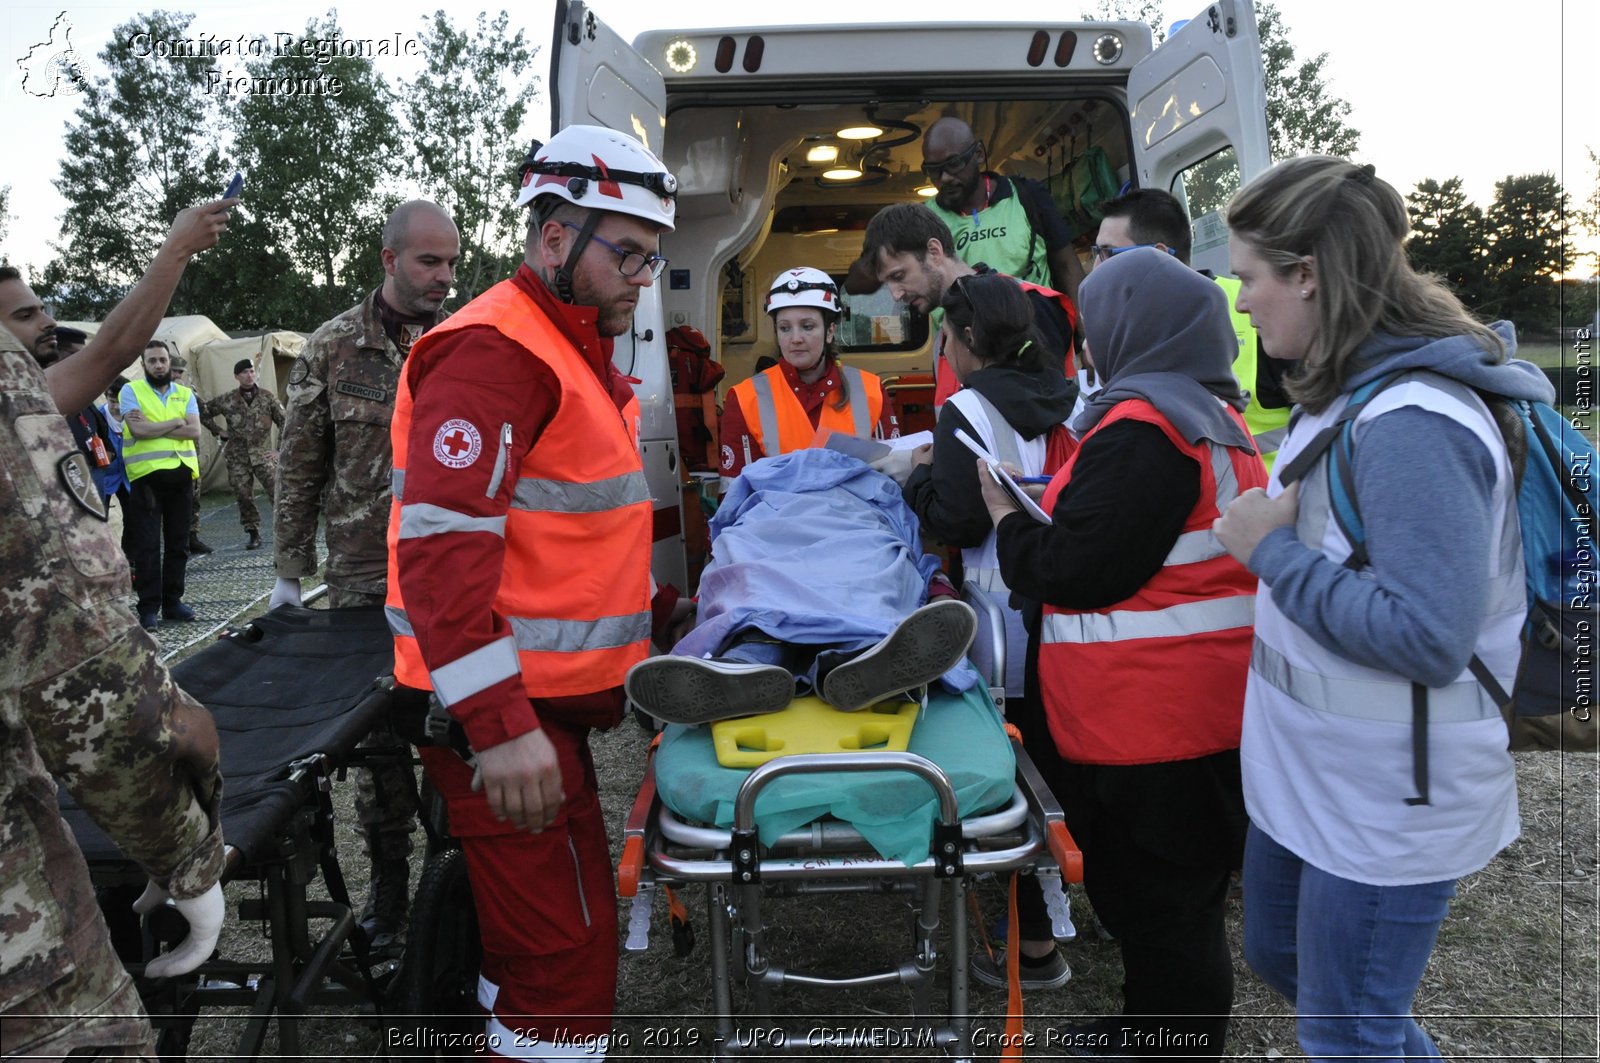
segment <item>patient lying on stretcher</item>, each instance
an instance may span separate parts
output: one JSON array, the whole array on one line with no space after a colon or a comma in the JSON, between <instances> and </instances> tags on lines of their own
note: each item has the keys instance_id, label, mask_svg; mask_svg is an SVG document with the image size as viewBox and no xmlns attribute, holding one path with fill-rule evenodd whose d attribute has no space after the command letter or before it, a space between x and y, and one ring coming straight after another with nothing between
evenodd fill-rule
<instances>
[{"instance_id":1,"label":"patient lying on stretcher","mask_svg":"<svg viewBox=\"0 0 1600 1063\"><path fill-rule=\"evenodd\" d=\"M798 694L815 694L837 708L853 712L940 681L957 692L973 686L979 677L962 659L976 632L975 616L938 572L938 559L922 552L917 521L894 481L852 457L822 449L806 449L753 463L734 482L711 523L713 560L702 575L697 625L667 655L640 662L629 671L625 684L628 695L644 711L664 721L688 724L780 711Z\"/></svg>"}]
</instances>

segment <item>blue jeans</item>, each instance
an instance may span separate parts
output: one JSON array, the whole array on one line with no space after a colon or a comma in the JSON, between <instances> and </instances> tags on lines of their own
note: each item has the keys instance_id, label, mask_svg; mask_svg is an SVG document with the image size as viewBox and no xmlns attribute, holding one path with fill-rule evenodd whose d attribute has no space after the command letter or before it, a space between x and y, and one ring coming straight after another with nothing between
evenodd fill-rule
<instances>
[{"instance_id":1,"label":"blue jeans","mask_svg":"<svg viewBox=\"0 0 1600 1063\"><path fill-rule=\"evenodd\" d=\"M1252 823L1247 836L1243 870L1245 959L1262 979L1296 1005L1299 1044L1311 1060L1354 1057L1365 1059L1440 1058L1439 1050L1410 1014L1416 991L1455 891L1455 880L1400 886L1376 886L1340 878L1306 863Z\"/></svg>"}]
</instances>

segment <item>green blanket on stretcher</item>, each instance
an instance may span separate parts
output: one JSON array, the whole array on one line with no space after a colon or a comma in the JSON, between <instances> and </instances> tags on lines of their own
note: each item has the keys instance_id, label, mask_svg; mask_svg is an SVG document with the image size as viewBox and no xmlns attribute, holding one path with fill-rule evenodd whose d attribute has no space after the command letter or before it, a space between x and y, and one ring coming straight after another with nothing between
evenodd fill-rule
<instances>
[{"instance_id":1,"label":"green blanket on stretcher","mask_svg":"<svg viewBox=\"0 0 1600 1063\"><path fill-rule=\"evenodd\" d=\"M827 814L852 825L882 857L913 865L927 857L938 803L929 785L911 773L824 773L783 777L769 784L757 799L756 816L761 842L769 845L782 835ZM961 694L935 690L910 736L908 751L930 759L945 772L954 787L961 819L997 810L1009 802L1014 788L1015 758L999 714L986 688L981 684ZM672 725L666 728L655 758L656 784L663 804L681 818L731 829L736 794L750 770L723 767L718 763L709 728Z\"/></svg>"}]
</instances>

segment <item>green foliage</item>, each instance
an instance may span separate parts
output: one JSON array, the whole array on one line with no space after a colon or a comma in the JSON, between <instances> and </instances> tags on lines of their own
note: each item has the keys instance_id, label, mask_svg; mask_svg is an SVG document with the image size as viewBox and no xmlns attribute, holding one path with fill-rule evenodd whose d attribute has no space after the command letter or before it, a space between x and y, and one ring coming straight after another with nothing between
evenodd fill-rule
<instances>
[{"instance_id":1,"label":"green foliage","mask_svg":"<svg viewBox=\"0 0 1600 1063\"><path fill-rule=\"evenodd\" d=\"M1513 321L1525 329L1549 329L1558 325L1558 293L1556 279L1573 256L1571 245L1565 238L1562 222L1568 197L1552 174L1510 176L1496 183L1495 199L1485 214L1488 242L1487 254L1491 289L1479 305L1481 311Z\"/></svg>"},{"instance_id":2,"label":"green foliage","mask_svg":"<svg viewBox=\"0 0 1600 1063\"><path fill-rule=\"evenodd\" d=\"M294 54L257 59L246 64L249 76L302 87L294 94L254 91L243 97L233 121L237 151L250 176L250 202L261 204L257 214L266 242L260 248L310 274L311 280L296 303L292 326L308 330L352 305L381 280L377 256L363 254L383 224L384 187L393 166L399 129L392 115L394 95L370 58L353 56L318 57L310 48ZM334 12L324 22L307 24L306 38L328 39L340 35Z\"/></svg>"},{"instance_id":3,"label":"green foliage","mask_svg":"<svg viewBox=\"0 0 1600 1063\"><path fill-rule=\"evenodd\" d=\"M168 223L182 209L221 192L223 160L208 131L218 125L217 105L202 89L200 64L178 57L134 56L128 43L135 33L146 32L154 39L185 37L193 15L158 11L122 23L98 58L108 73L88 83L66 134L61 173L54 183L70 204L62 218L59 257L45 272L44 291L67 317L101 317L143 271L164 238ZM198 301L199 278L186 276L173 303L178 306Z\"/></svg>"},{"instance_id":4,"label":"green foliage","mask_svg":"<svg viewBox=\"0 0 1600 1063\"><path fill-rule=\"evenodd\" d=\"M8 233L11 216L9 210L10 203L11 185L0 186L0 243L2 245Z\"/></svg>"},{"instance_id":5,"label":"green foliage","mask_svg":"<svg viewBox=\"0 0 1600 1063\"><path fill-rule=\"evenodd\" d=\"M1586 193L1573 207L1569 216L1574 226L1588 236L1590 249L1580 255L1569 272L1579 272L1586 267L1592 277L1600 273L1600 158L1591 146L1587 151L1591 173Z\"/></svg>"},{"instance_id":6,"label":"green foliage","mask_svg":"<svg viewBox=\"0 0 1600 1063\"><path fill-rule=\"evenodd\" d=\"M441 205L455 219L462 237L462 258L457 272L454 301L459 306L511 272L522 257L520 218L512 206L521 162L529 145L523 134L528 105L536 96L537 76L527 73L538 49L529 47L522 31L508 35L509 17L503 10L493 21L480 12L473 34L453 26L442 11L436 11L419 37L428 65L414 80L401 86L402 107L410 129L411 173L425 195Z\"/></svg>"},{"instance_id":7,"label":"green foliage","mask_svg":"<svg viewBox=\"0 0 1600 1063\"><path fill-rule=\"evenodd\" d=\"M1307 154L1322 154L1348 158L1358 150L1360 134L1346 122L1352 108L1348 102L1331 94L1322 75L1329 55L1325 52L1297 63L1295 50L1288 40L1288 30L1276 5L1270 2L1257 3L1256 14L1265 74L1266 106L1272 157L1280 160Z\"/></svg>"},{"instance_id":8,"label":"green foliage","mask_svg":"<svg viewBox=\"0 0 1600 1063\"><path fill-rule=\"evenodd\" d=\"M1452 178L1442 183L1431 179L1422 180L1407 198L1413 232L1406 246L1408 258L1416 270L1435 274L1446 280L1466 305L1473 308L1484 300L1487 286L1485 221L1482 210L1467 200L1460 178Z\"/></svg>"}]
</instances>

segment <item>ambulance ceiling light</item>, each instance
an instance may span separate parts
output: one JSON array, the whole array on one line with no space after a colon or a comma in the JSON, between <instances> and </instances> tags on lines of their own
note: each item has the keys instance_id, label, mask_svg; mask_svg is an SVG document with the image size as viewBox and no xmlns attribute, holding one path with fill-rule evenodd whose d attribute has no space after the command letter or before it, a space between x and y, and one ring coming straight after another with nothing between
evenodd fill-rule
<instances>
[{"instance_id":1,"label":"ambulance ceiling light","mask_svg":"<svg viewBox=\"0 0 1600 1063\"><path fill-rule=\"evenodd\" d=\"M931 185L923 185L914 190L916 195L925 198L931 198L937 194L937 189Z\"/></svg>"},{"instance_id":2,"label":"ambulance ceiling light","mask_svg":"<svg viewBox=\"0 0 1600 1063\"><path fill-rule=\"evenodd\" d=\"M697 50L688 39L678 38L667 43L664 54L665 63L673 73L686 74L693 70L698 60Z\"/></svg>"},{"instance_id":3,"label":"ambulance ceiling light","mask_svg":"<svg viewBox=\"0 0 1600 1063\"><path fill-rule=\"evenodd\" d=\"M837 145L822 143L818 143L809 148L806 157L806 162L818 164L834 162L838 158L839 150Z\"/></svg>"},{"instance_id":4,"label":"ambulance ceiling light","mask_svg":"<svg viewBox=\"0 0 1600 1063\"><path fill-rule=\"evenodd\" d=\"M849 140L870 140L881 136L885 130L875 125L865 124L861 125L848 127L838 130L836 134L839 138Z\"/></svg>"},{"instance_id":5,"label":"ambulance ceiling light","mask_svg":"<svg viewBox=\"0 0 1600 1063\"><path fill-rule=\"evenodd\" d=\"M849 164L829 168L821 175L824 180L835 181L852 181L863 177L863 171L857 167Z\"/></svg>"}]
</instances>

